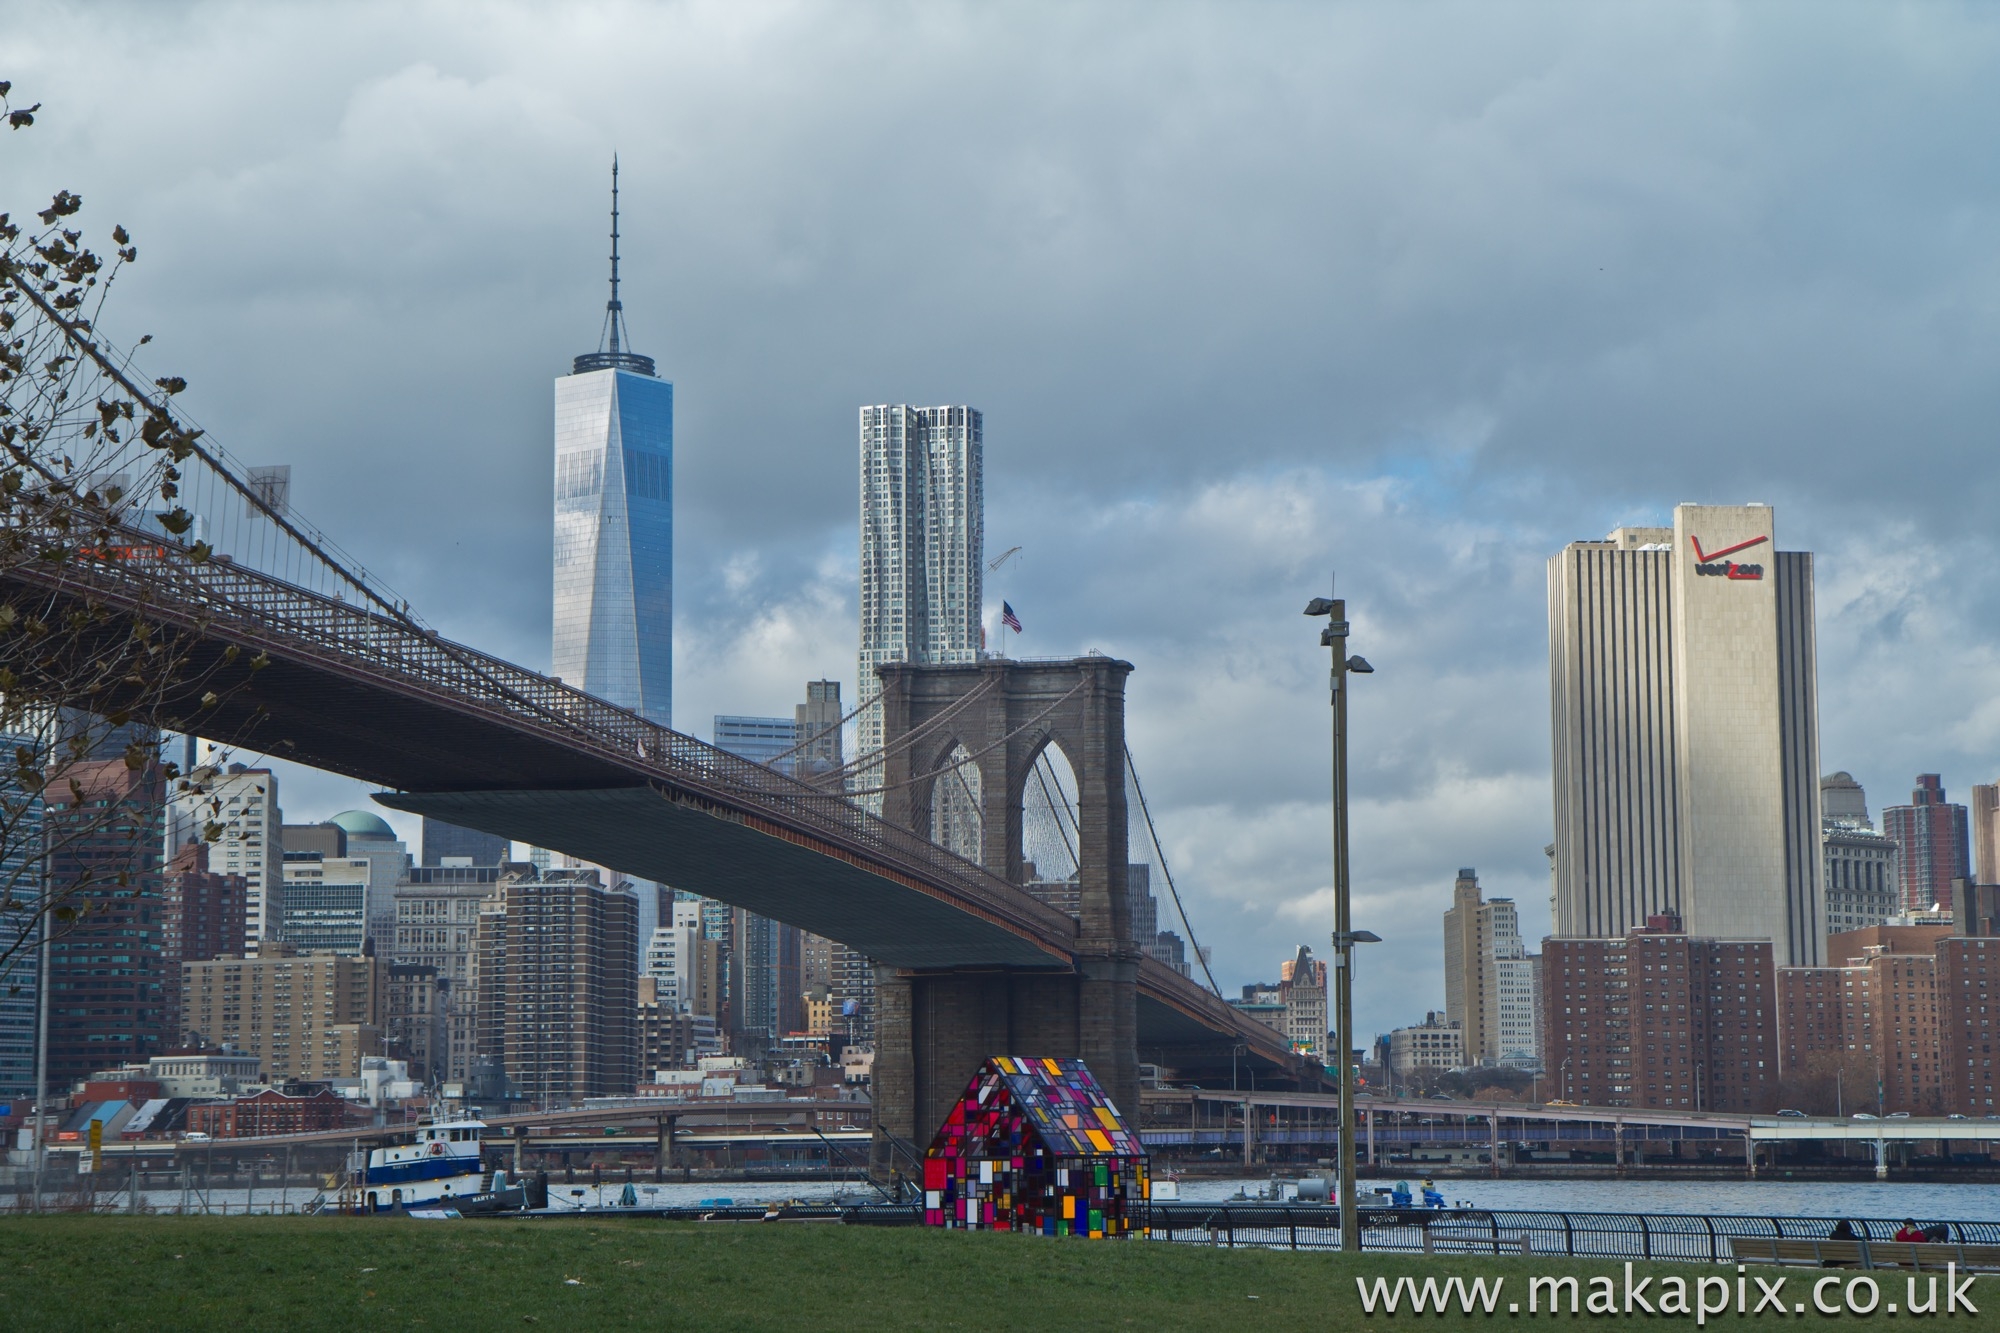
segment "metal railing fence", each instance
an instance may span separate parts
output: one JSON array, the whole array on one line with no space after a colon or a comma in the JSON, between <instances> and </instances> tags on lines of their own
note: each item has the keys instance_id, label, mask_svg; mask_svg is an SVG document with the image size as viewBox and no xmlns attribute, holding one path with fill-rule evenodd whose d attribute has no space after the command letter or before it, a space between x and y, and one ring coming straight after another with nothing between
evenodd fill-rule
<instances>
[{"instance_id":1,"label":"metal railing fence","mask_svg":"<svg viewBox=\"0 0 2000 1333\"><path fill-rule=\"evenodd\" d=\"M1827 1239L1843 1218L1388 1209L1367 1209L1361 1216L1361 1250L1434 1254L1540 1254L1570 1257L1725 1262L1733 1259L1732 1240L1755 1238ZM1324 1206L1272 1204L1181 1204L1153 1204L1149 1211L1151 1240L1231 1247L1333 1250L1339 1249L1338 1209ZM1920 1221L1919 1227L1943 1228L1939 1240L1958 1244L2000 1244L2000 1222ZM1880 1219L1844 1219L1857 1239L1890 1241L1903 1222Z\"/></svg>"}]
</instances>

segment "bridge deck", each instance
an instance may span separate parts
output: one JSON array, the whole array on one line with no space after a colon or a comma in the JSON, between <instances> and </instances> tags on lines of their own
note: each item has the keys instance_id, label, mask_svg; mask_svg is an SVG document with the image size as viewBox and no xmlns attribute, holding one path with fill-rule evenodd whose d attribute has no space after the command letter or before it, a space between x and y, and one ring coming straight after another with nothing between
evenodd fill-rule
<instances>
[{"instance_id":1,"label":"bridge deck","mask_svg":"<svg viewBox=\"0 0 2000 1333\"><path fill-rule=\"evenodd\" d=\"M1072 968L1075 922L1019 887L865 812L849 802L640 718L561 682L439 637L414 621L372 611L224 560L195 561L171 547L166 558L14 564L5 571L8 595L47 598L59 611L87 600L147 616L183 636L197 677L212 681L220 701L201 716L205 735L395 789L382 802L668 882L839 940L892 967ZM1141 1047L1234 1050L1297 1078L1307 1071L1278 1033L1232 1009L1169 968L1141 970ZM157 534L135 534L136 545L159 550ZM270 665L252 674L247 663L261 652Z\"/></svg>"}]
</instances>

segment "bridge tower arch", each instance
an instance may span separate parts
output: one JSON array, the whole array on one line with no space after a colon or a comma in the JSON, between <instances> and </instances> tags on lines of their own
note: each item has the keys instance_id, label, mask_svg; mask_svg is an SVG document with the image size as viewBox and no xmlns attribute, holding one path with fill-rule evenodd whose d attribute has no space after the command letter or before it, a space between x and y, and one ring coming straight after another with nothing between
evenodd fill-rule
<instances>
[{"instance_id":1,"label":"bridge tower arch","mask_svg":"<svg viewBox=\"0 0 2000 1333\"><path fill-rule=\"evenodd\" d=\"M1027 662L995 659L970 664L881 666L884 760L878 768L883 819L930 838L942 784L957 780L948 760L961 744L978 774L979 861L988 872L1025 886L1022 822L1025 790L1043 747L1055 745L1068 762L1078 785L1078 936L1071 972L879 970L877 984L876 1117L883 1130L921 1147L981 1059L997 1053L1082 1057L1121 1109L1137 1112L1137 982L1140 952L1130 939L1124 700L1131 663L1094 655L1071 660Z\"/></svg>"}]
</instances>

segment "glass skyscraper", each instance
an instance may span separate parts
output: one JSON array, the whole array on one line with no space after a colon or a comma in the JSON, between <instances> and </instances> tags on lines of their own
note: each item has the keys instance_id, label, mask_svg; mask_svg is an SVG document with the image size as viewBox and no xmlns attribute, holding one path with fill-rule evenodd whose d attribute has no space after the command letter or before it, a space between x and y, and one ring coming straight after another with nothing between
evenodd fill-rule
<instances>
[{"instance_id":1,"label":"glass skyscraper","mask_svg":"<svg viewBox=\"0 0 2000 1333\"><path fill-rule=\"evenodd\" d=\"M44 888L42 865L36 854L42 843L42 799L10 779L0 786L0 799L12 824L12 836L0 853L0 901L11 899L21 904L20 908L0 909L0 947L12 947L13 955L0 970L0 1100L33 1095L35 1081L40 965L40 927L33 916ZM33 746L32 739L0 736L0 741Z\"/></svg>"},{"instance_id":2,"label":"glass skyscraper","mask_svg":"<svg viewBox=\"0 0 2000 1333\"><path fill-rule=\"evenodd\" d=\"M612 288L600 350L575 357L572 373L555 381L555 487L553 673L566 682L664 725L671 725L673 386L656 376L653 359L621 349L626 335L618 289L616 168L613 164Z\"/></svg>"}]
</instances>

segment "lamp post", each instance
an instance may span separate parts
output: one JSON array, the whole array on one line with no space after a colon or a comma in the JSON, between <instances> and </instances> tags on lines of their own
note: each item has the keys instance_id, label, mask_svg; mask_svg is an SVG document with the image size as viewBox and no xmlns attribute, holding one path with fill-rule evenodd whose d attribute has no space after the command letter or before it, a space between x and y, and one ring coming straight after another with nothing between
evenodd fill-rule
<instances>
[{"instance_id":1,"label":"lamp post","mask_svg":"<svg viewBox=\"0 0 2000 1333\"><path fill-rule=\"evenodd\" d=\"M1373 673L1373 667L1360 657L1346 654L1348 629L1344 600L1314 597L1305 609L1306 616L1329 618L1321 634L1321 645L1331 649L1332 761L1332 811L1336 923L1333 935L1339 1101L1339 1216L1342 1252L1358 1253L1359 1239L1355 1177L1355 1124L1352 1049L1352 948L1355 943L1379 940L1371 933L1354 931L1351 923L1347 807L1346 683L1348 675Z\"/></svg>"}]
</instances>

